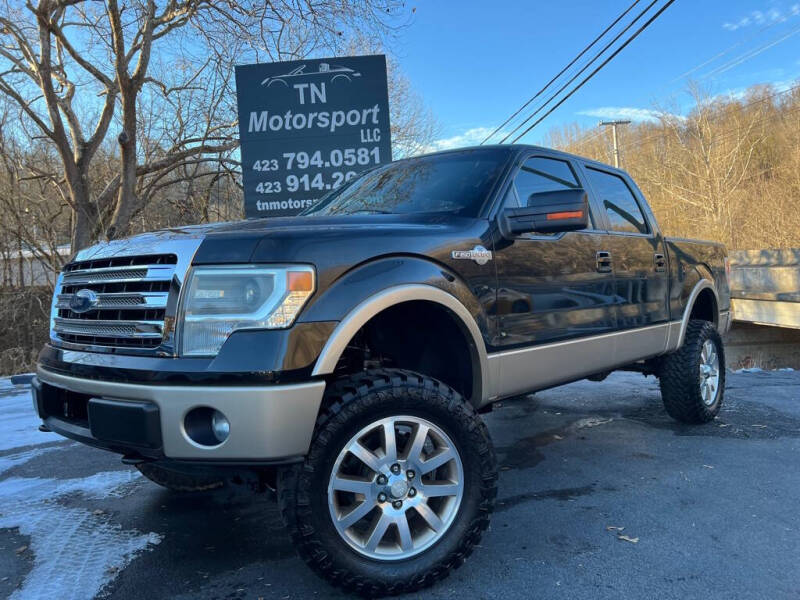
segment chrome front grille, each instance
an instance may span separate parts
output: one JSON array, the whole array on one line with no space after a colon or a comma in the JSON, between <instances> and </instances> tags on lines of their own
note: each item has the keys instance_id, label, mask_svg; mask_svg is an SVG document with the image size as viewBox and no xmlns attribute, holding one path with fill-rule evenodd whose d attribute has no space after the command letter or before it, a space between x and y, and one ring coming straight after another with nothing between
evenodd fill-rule
<instances>
[{"instance_id":1,"label":"chrome front grille","mask_svg":"<svg viewBox=\"0 0 800 600\"><path fill-rule=\"evenodd\" d=\"M124 268L90 269L75 270L64 274L64 283L68 285L73 285L111 281L123 282L130 281L139 281L146 277L148 273L148 267L135 266L134 267Z\"/></svg>"},{"instance_id":2,"label":"chrome front grille","mask_svg":"<svg viewBox=\"0 0 800 600\"><path fill-rule=\"evenodd\" d=\"M161 339L162 335L163 321L116 321L71 319L55 318L56 331L64 334L89 335L96 337L116 337Z\"/></svg>"},{"instance_id":3,"label":"chrome front grille","mask_svg":"<svg viewBox=\"0 0 800 600\"><path fill-rule=\"evenodd\" d=\"M145 308L166 308L169 295L168 291L161 292L151 292L97 293L98 299L97 308L101 309L120 308L134 306ZM57 296L56 308L61 309L69 309L69 304L74 294L70 293L64 293Z\"/></svg>"},{"instance_id":4,"label":"chrome front grille","mask_svg":"<svg viewBox=\"0 0 800 600\"><path fill-rule=\"evenodd\" d=\"M167 323L175 322L166 315L173 295L177 300L178 280L183 278L182 272L177 279L178 257L174 254L154 254L141 256L121 256L73 262L66 266L60 278L53 305L52 338L65 344L95 347L153 349L161 345L167 332ZM73 303L79 290L93 291L92 300L89 307Z\"/></svg>"}]
</instances>

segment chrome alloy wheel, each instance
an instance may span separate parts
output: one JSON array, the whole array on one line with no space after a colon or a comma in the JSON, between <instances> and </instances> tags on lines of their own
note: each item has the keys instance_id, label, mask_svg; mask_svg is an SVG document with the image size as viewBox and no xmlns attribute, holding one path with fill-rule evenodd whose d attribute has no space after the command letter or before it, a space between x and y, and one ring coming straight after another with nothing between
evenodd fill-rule
<instances>
[{"instance_id":1,"label":"chrome alloy wheel","mask_svg":"<svg viewBox=\"0 0 800 600\"><path fill-rule=\"evenodd\" d=\"M348 441L337 457L331 473L328 488L328 501L331 518L338 533L355 551L374 560L397 560L409 558L429 548L445 534L457 515L464 491L464 475L462 462L456 447L444 431L429 421L415 416L393 416L376 421L361 430Z\"/></svg>"},{"instance_id":2,"label":"chrome alloy wheel","mask_svg":"<svg viewBox=\"0 0 800 600\"><path fill-rule=\"evenodd\" d=\"M702 400L706 406L712 406L715 402L719 393L720 368L719 357L715 346L712 340L708 339L703 344L700 357L699 378L700 391Z\"/></svg>"}]
</instances>

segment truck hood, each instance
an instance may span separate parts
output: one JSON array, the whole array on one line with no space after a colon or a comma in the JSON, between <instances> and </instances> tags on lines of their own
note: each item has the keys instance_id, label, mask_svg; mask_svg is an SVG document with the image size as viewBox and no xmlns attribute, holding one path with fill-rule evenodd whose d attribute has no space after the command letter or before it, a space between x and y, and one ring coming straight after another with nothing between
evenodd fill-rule
<instances>
[{"instance_id":1,"label":"truck hood","mask_svg":"<svg viewBox=\"0 0 800 600\"><path fill-rule=\"evenodd\" d=\"M98 244L79 252L74 260L91 260L117 256L176 253L180 269L191 264L304 263L315 265L321 280L333 280L347 270L377 257L410 255L423 256L441 263L449 257L452 250L469 250L479 245L491 247L488 221L441 214L424 214L404 215L366 215L279 217L171 228Z\"/></svg>"},{"instance_id":2,"label":"truck hood","mask_svg":"<svg viewBox=\"0 0 800 600\"><path fill-rule=\"evenodd\" d=\"M102 242L78 252L73 260L88 260L108 257L160 252L159 246L166 243L173 244L193 240L197 243L202 241L206 253L220 246L233 253L229 258L217 257L223 262L247 262L262 240L269 237L279 238L285 241L314 238L319 235L330 241L334 238L354 238L393 235L399 233L406 235L433 234L446 230L455 231L471 224L475 220L439 214L416 215L403 215L366 214L320 217L302 216L255 219L174 227L136 235L122 239Z\"/></svg>"},{"instance_id":3,"label":"truck hood","mask_svg":"<svg viewBox=\"0 0 800 600\"><path fill-rule=\"evenodd\" d=\"M469 220L444 214L358 214L360 215L279 217L252 219L229 222L206 224L166 230L174 233L193 235L200 231L205 235L242 235L258 237L272 233L289 231L299 235L329 230L352 229L368 229L377 228L384 230L449 226Z\"/></svg>"},{"instance_id":4,"label":"truck hood","mask_svg":"<svg viewBox=\"0 0 800 600\"><path fill-rule=\"evenodd\" d=\"M433 250L460 238L470 237L472 228L486 229L486 221L438 214L391 215L310 216L255 219L231 223L224 223L185 229L186 235L202 234L204 238L194 260L195 264L263 262L315 262L337 254L343 261L352 260L355 265L375 255L390 254L428 254Z\"/></svg>"}]
</instances>

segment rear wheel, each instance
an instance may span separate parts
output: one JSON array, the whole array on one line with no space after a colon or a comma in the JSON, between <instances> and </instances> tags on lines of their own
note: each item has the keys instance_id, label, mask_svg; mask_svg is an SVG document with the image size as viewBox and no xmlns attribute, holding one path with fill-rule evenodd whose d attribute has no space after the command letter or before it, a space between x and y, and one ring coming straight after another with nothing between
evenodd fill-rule
<instances>
[{"instance_id":1,"label":"rear wheel","mask_svg":"<svg viewBox=\"0 0 800 600\"><path fill-rule=\"evenodd\" d=\"M660 384L665 410L676 420L687 423L705 423L710 421L718 414L723 402L725 379L725 369L724 350L721 337L712 323L701 320L692 320L688 325L683 346L675 352L664 358L660 374Z\"/></svg>"},{"instance_id":2,"label":"rear wheel","mask_svg":"<svg viewBox=\"0 0 800 600\"><path fill-rule=\"evenodd\" d=\"M352 376L334 384L327 396L327 409L321 414L305 465L282 471L278 489L281 511L301 557L320 575L344 589L372 596L410 592L427 586L443 578L464 562L488 525L496 494L496 461L486 427L470 405L451 388L431 378L402 370L376 370Z\"/></svg>"}]
</instances>

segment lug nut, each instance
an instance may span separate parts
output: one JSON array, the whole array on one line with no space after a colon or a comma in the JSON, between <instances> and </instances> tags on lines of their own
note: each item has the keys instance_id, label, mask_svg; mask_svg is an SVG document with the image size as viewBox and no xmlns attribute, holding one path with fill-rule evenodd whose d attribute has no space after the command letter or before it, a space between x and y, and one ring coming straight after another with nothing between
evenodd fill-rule
<instances>
[{"instance_id":1,"label":"lug nut","mask_svg":"<svg viewBox=\"0 0 800 600\"><path fill-rule=\"evenodd\" d=\"M397 474L401 471L399 464L393 464L391 468L392 473Z\"/></svg>"},{"instance_id":2,"label":"lug nut","mask_svg":"<svg viewBox=\"0 0 800 600\"><path fill-rule=\"evenodd\" d=\"M387 482L387 476L380 474L377 479L377 483L380 485L385 485Z\"/></svg>"},{"instance_id":3,"label":"lug nut","mask_svg":"<svg viewBox=\"0 0 800 600\"><path fill-rule=\"evenodd\" d=\"M415 473L413 470L409 470L408 472L407 470L407 475L408 479L412 479L415 477Z\"/></svg>"},{"instance_id":4,"label":"lug nut","mask_svg":"<svg viewBox=\"0 0 800 600\"><path fill-rule=\"evenodd\" d=\"M387 497L385 493L382 492L378 494L378 501L382 503L386 501L387 499Z\"/></svg>"},{"instance_id":5,"label":"lug nut","mask_svg":"<svg viewBox=\"0 0 800 600\"><path fill-rule=\"evenodd\" d=\"M408 492L408 496L410 497L414 497L416 495L416 491L415 488L411 487Z\"/></svg>"},{"instance_id":6,"label":"lug nut","mask_svg":"<svg viewBox=\"0 0 800 600\"><path fill-rule=\"evenodd\" d=\"M398 500L397 500L393 502L393 506L395 509L399 509L402 508L403 504L402 501Z\"/></svg>"}]
</instances>

